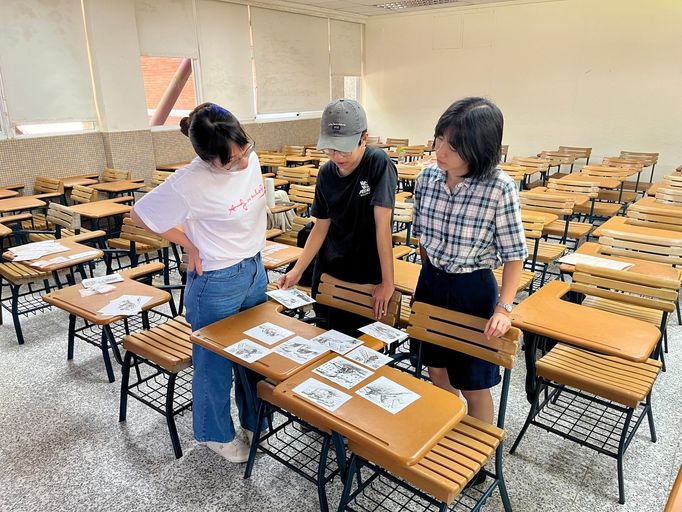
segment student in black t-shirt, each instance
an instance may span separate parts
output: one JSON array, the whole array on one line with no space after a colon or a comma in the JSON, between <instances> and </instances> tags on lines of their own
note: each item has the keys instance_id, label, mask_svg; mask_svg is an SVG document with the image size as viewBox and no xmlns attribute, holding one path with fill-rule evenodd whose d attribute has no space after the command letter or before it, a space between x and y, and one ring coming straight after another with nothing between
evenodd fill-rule
<instances>
[{"instance_id":1,"label":"student in black t-shirt","mask_svg":"<svg viewBox=\"0 0 682 512\"><path fill-rule=\"evenodd\" d=\"M383 151L367 145L367 125L365 111L356 101L340 99L328 104L321 118L321 133L317 145L331 160L320 169L311 213L317 220L302 253L293 269L279 280L278 286L285 289L296 284L317 253L313 276L313 294L315 294L320 277L325 272L339 279L360 284L378 284L373 294L376 319L383 318L394 289L394 279L391 226L397 180L397 172L394 164Z\"/></svg>"}]
</instances>

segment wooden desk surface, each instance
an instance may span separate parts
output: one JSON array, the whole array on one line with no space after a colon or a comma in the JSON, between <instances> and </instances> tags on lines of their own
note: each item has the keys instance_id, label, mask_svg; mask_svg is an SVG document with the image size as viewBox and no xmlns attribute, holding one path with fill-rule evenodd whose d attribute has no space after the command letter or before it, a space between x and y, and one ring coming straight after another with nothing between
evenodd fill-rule
<instances>
[{"instance_id":1,"label":"wooden desk surface","mask_svg":"<svg viewBox=\"0 0 682 512\"><path fill-rule=\"evenodd\" d=\"M45 202L33 196L19 196L0 200L0 213L7 213L16 211L27 210L46 206Z\"/></svg>"},{"instance_id":2,"label":"wooden desk surface","mask_svg":"<svg viewBox=\"0 0 682 512\"><path fill-rule=\"evenodd\" d=\"M291 162L298 163L312 162L320 159L318 158L309 156L291 155L286 155L285 159L287 163Z\"/></svg>"},{"instance_id":3,"label":"wooden desk surface","mask_svg":"<svg viewBox=\"0 0 682 512\"><path fill-rule=\"evenodd\" d=\"M642 208L646 208L647 211L655 212L659 212L664 215L682 216L682 206L679 206L668 203L658 202L654 196L646 196L635 202L632 206Z\"/></svg>"},{"instance_id":4,"label":"wooden desk surface","mask_svg":"<svg viewBox=\"0 0 682 512\"><path fill-rule=\"evenodd\" d=\"M243 332L267 321L289 330L304 338L309 339L325 332L325 330L280 313L281 306L275 302L269 301L214 323L194 332L191 337L192 342L231 360L277 382L287 379L304 367L329 356L329 350L307 363L303 365L276 353L271 353L252 363L248 363L227 353L224 349L248 337ZM254 340L250 340L269 349L283 342L270 346Z\"/></svg>"},{"instance_id":5,"label":"wooden desk surface","mask_svg":"<svg viewBox=\"0 0 682 512\"><path fill-rule=\"evenodd\" d=\"M270 212L273 214L286 212L292 210L296 208L296 204L292 203L290 204L277 204L272 208L270 208Z\"/></svg>"},{"instance_id":6,"label":"wooden desk surface","mask_svg":"<svg viewBox=\"0 0 682 512\"><path fill-rule=\"evenodd\" d=\"M366 144L368 145L376 147L382 149L387 149L391 147L395 147L395 145L391 145L384 143L372 143L370 144Z\"/></svg>"},{"instance_id":7,"label":"wooden desk surface","mask_svg":"<svg viewBox=\"0 0 682 512\"><path fill-rule=\"evenodd\" d=\"M558 220L558 215L546 212L532 210L528 210L521 208L521 211L526 213L535 217L539 217L543 218L543 228L546 227L554 221Z\"/></svg>"},{"instance_id":8,"label":"wooden desk surface","mask_svg":"<svg viewBox=\"0 0 682 512\"><path fill-rule=\"evenodd\" d=\"M14 190L0 189L0 199L4 199L18 196L19 192Z\"/></svg>"},{"instance_id":9,"label":"wooden desk surface","mask_svg":"<svg viewBox=\"0 0 682 512\"><path fill-rule=\"evenodd\" d=\"M394 259L394 288L404 294L410 295L414 295L417 283L422 266L419 264L398 259Z\"/></svg>"},{"instance_id":10,"label":"wooden desk surface","mask_svg":"<svg viewBox=\"0 0 682 512\"><path fill-rule=\"evenodd\" d=\"M165 171L175 171L188 165L191 161L182 161L184 162L179 162L168 164L161 165L157 165L156 169L158 170Z\"/></svg>"},{"instance_id":11,"label":"wooden desk surface","mask_svg":"<svg viewBox=\"0 0 682 512\"><path fill-rule=\"evenodd\" d=\"M574 200L575 206L580 206L585 204L590 201L590 197L587 195L575 193L558 191L549 190L545 187L535 187L528 192L550 195L556 197L561 197Z\"/></svg>"},{"instance_id":12,"label":"wooden desk surface","mask_svg":"<svg viewBox=\"0 0 682 512\"><path fill-rule=\"evenodd\" d=\"M677 231L653 228L645 226L640 226L629 224L627 217L617 216L609 219L593 231L592 236L600 237L603 230L608 229L616 231L622 231L637 234L669 238L677 241L682 240L682 231Z\"/></svg>"},{"instance_id":13,"label":"wooden desk surface","mask_svg":"<svg viewBox=\"0 0 682 512\"><path fill-rule=\"evenodd\" d=\"M97 219L122 214L129 213L132 208L130 205L124 204L120 201L130 198L115 198L117 199L97 201L71 206L69 208L78 213L83 217Z\"/></svg>"},{"instance_id":14,"label":"wooden desk surface","mask_svg":"<svg viewBox=\"0 0 682 512\"><path fill-rule=\"evenodd\" d=\"M676 279L680 278L681 269L675 268L667 264L626 257L618 256L602 255L600 251L601 247L599 243L591 242L585 242L575 252L578 254L583 254L633 264L627 271L642 274L662 277ZM562 263L560 266L560 271L573 274L575 266Z\"/></svg>"},{"instance_id":15,"label":"wooden desk surface","mask_svg":"<svg viewBox=\"0 0 682 512\"><path fill-rule=\"evenodd\" d=\"M588 176L578 173L572 173L562 177L558 181L577 181L594 183L601 188L611 189L615 189L621 186L622 179L599 177Z\"/></svg>"},{"instance_id":16,"label":"wooden desk surface","mask_svg":"<svg viewBox=\"0 0 682 512\"><path fill-rule=\"evenodd\" d=\"M170 293L130 279L124 278L124 282L111 283L116 289L104 294L96 294L86 297L81 297L79 291L83 286L79 284L51 292L43 297L44 301L72 314L98 325L108 325L124 318L123 316L103 316L97 312L111 301L123 295L138 295L149 296L153 298L141 308L145 311L170 301Z\"/></svg>"},{"instance_id":17,"label":"wooden desk surface","mask_svg":"<svg viewBox=\"0 0 682 512\"><path fill-rule=\"evenodd\" d=\"M29 260L22 262L39 270L47 272L52 272L72 267L80 263L88 262L103 257L104 253L100 250L76 242L65 240L59 240L60 244L70 250L57 253L51 254L35 260ZM90 253L95 250L94 254L87 255L82 257L71 259L65 262L55 263L45 266L36 267L32 264L40 260L47 260L59 257L69 257L84 253ZM2 256L5 260L12 261L15 255L9 251L5 251Z\"/></svg>"},{"instance_id":18,"label":"wooden desk surface","mask_svg":"<svg viewBox=\"0 0 682 512\"><path fill-rule=\"evenodd\" d=\"M664 187L665 183L662 181L660 181L655 183L648 188L646 192L648 196L655 196L655 195L659 188Z\"/></svg>"},{"instance_id":19,"label":"wooden desk surface","mask_svg":"<svg viewBox=\"0 0 682 512\"><path fill-rule=\"evenodd\" d=\"M12 234L12 229L2 224L0 224L0 238L7 236L11 234ZM0 219L1 221L1 217Z\"/></svg>"},{"instance_id":20,"label":"wooden desk surface","mask_svg":"<svg viewBox=\"0 0 682 512\"><path fill-rule=\"evenodd\" d=\"M312 372L320 363L307 367L275 387L273 399L277 405L318 427L337 432L354 442L369 446L371 451L404 465L414 465L458 423L465 414L464 404L459 398L448 392L399 370L385 366L375 371L373 375L349 390L343 388ZM421 397L394 415L353 393L381 376L385 377L418 394ZM317 406L294 393L292 389L309 378L314 378L353 397L333 412Z\"/></svg>"},{"instance_id":21,"label":"wooden desk surface","mask_svg":"<svg viewBox=\"0 0 682 512\"><path fill-rule=\"evenodd\" d=\"M618 356L628 360L642 362L649 358L661 335L659 329L651 323L561 300L559 299L570 290L570 284L555 280L548 283L520 303L512 312L512 325L525 331L544 336L578 347L608 355Z\"/></svg>"},{"instance_id":22,"label":"wooden desk surface","mask_svg":"<svg viewBox=\"0 0 682 512\"><path fill-rule=\"evenodd\" d=\"M270 241L266 241L266 248L264 253L262 253L262 260L264 265L267 270L272 270L289 264L298 260L303 251L303 248L288 245Z\"/></svg>"},{"instance_id":23,"label":"wooden desk surface","mask_svg":"<svg viewBox=\"0 0 682 512\"><path fill-rule=\"evenodd\" d=\"M77 185L84 186L88 186L93 185L98 183L97 179L81 176L76 176L72 177L68 177L59 180L63 183L64 188L67 189L72 188Z\"/></svg>"},{"instance_id":24,"label":"wooden desk surface","mask_svg":"<svg viewBox=\"0 0 682 512\"><path fill-rule=\"evenodd\" d=\"M98 183L90 187L94 189L102 192L113 193L119 193L131 191L136 190L145 186L144 182L131 180L123 180L121 181L117 181Z\"/></svg>"}]
</instances>

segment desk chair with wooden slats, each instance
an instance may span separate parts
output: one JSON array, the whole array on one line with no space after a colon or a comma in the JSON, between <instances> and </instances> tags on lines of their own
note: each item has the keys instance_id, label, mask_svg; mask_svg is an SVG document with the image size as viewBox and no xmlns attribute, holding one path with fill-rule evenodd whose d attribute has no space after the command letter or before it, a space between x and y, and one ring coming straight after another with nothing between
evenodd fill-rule
<instances>
[{"instance_id":1,"label":"desk chair with wooden slats","mask_svg":"<svg viewBox=\"0 0 682 512\"><path fill-rule=\"evenodd\" d=\"M644 152L624 151L620 151L620 157L622 158L633 159L642 161L644 167L651 166L651 172L649 182L652 183L655 166L658 162L659 152Z\"/></svg>"},{"instance_id":2,"label":"desk chair with wooden slats","mask_svg":"<svg viewBox=\"0 0 682 512\"><path fill-rule=\"evenodd\" d=\"M286 155L282 154L259 154L259 160L262 172L267 172L271 168L275 168L282 167L286 166Z\"/></svg>"},{"instance_id":3,"label":"desk chair with wooden slats","mask_svg":"<svg viewBox=\"0 0 682 512\"><path fill-rule=\"evenodd\" d=\"M552 264L566 252L566 245L542 241L544 222L544 218L527 211L522 211L522 219L527 245L529 256L526 262L531 273L535 274L538 269L538 264L541 268L541 286L543 285L547 273L548 267ZM529 293L533 293L534 284L532 281L529 288Z\"/></svg>"},{"instance_id":4,"label":"desk chair with wooden slats","mask_svg":"<svg viewBox=\"0 0 682 512\"><path fill-rule=\"evenodd\" d=\"M682 231L682 216L676 210L662 208L658 208L647 205L639 205L636 202L628 207L626 214L628 224L666 230L677 231Z\"/></svg>"},{"instance_id":5,"label":"desk chair with wooden slats","mask_svg":"<svg viewBox=\"0 0 682 512\"><path fill-rule=\"evenodd\" d=\"M182 316L178 316L153 328L123 337L123 346L126 351L122 367L122 377L120 397L119 422L127 421L127 396L132 397L165 416L176 459L183 455L174 417L192 406L191 389L192 373L191 369L192 343L190 339L191 327ZM130 383L130 371L134 368L137 378L134 383ZM140 364L150 367L153 371L142 374Z\"/></svg>"},{"instance_id":6,"label":"desk chair with wooden slats","mask_svg":"<svg viewBox=\"0 0 682 512\"><path fill-rule=\"evenodd\" d=\"M677 189L673 188L659 188L655 195L655 199L657 203L665 204L669 204L674 206L678 206L682 207L682 188Z\"/></svg>"},{"instance_id":7,"label":"desk chair with wooden slats","mask_svg":"<svg viewBox=\"0 0 682 512\"><path fill-rule=\"evenodd\" d=\"M593 224L583 222L571 221L574 214L575 202L575 198L571 198L570 195L556 195L530 191L521 191L520 196L521 208L527 211L540 211L557 215L559 219L549 224L543 228L543 234L557 238L561 244L565 244L569 238L574 244L574 250L579 245L580 241L583 237L587 237L593 228Z\"/></svg>"},{"instance_id":8,"label":"desk chair with wooden slats","mask_svg":"<svg viewBox=\"0 0 682 512\"><path fill-rule=\"evenodd\" d=\"M525 167L519 165L511 164L501 163L496 166L507 174L518 184L519 190L523 190L526 180L526 174Z\"/></svg>"},{"instance_id":9,"label":"desk chair with wooden slats","mask_svg":"<svg viewBox=\"0 0 682 512\"><path fill-rule=\"evenodd\" d=\"M55 201L61 204L65 204L65 196L64 185L59 179L49 177L39 176L35 178L34 191L35 197L44 200L48 203ZM30 230L43 230L47 229L46 220L46 208L43 208L41 213L34 213L32 219L22 224L25 229Z\"/></svg>"},{"instance_id":10,"label":"desk chair with wooden slats","mask_svg":"<svg viewBox=\"0 0 682 512\"><path fill-rule=\"evenodd\" d=\"M306 151L305 146L299 145L288 145L286 144L282 146L281 152L286 155L300 156L304 156Z\"/></svg>"},{"instance_id":11,"label":"desk chair with wooden slats","mask_svg":"<svg viewBox=\"0 0 682 512\"><path fill-rule=\"evenodd\" d=\"M416 177L422 172L422 167L417 165L399 164L396 166L398 177L398 190L412 193L414 190Z\"/></svg>"},{"instance_id":12,"label":"desk chair with wooden slats","mask_svg":"<svg viewBox=\"0 0 682 512\"><path fill-rule=\"evenodd\" d=\"M488 340L483 333L487 320L418 302L413 305L408 332L411 338L431 343L489 361L505 368L496 425L490 424L467 415L443 437L413 466L403 465L372 452L359 441L349 439L348 447L352 454L338 511L393 512L397 510L427 510L433 506L442 511L461 505L468 510L479 510L497 487L506 512L512 511L504 478L502 465L505 415L511 375L520 336L519 329L511 328L505 336ZM466 486L480 472L493 479L483 490L476 486ZM485 465L494 457L494 469L485 469ZM405 424L405 429L414 428Z\"/></svg>"},{"instance_id":13,"label":"desk chair with wooden slats","mask_svg":"<svg viewBox=\"0 0 682 512\"><path fill-rule=\"evenodd\" d=\"M651 390L663 364L655 359L660 349L660 340L652 359L638 362L592 352L566 344L557 344L536 362L536 383L529 413L526 421L510 451L514 452L531 424L604 454L617 459L618 472L619 502L625 503L623 458L642 421L647 417L652 441L657 441L651 406ZM638 318L648 315L666 315L673 310L679 287L679 280L642 275L627 271L617 271L577 264L570 287L571 292L584 295L583 305ZM527 346L526 350L535 350L535 345ZM627 338L628 333L624 332L622 337ZM559 330L561 319L557 319Z\"/></svg>"},{"instance_id":14,"label":"desk chair with wooden slats","mask_svg":"<svg viewBox=\"0 0 682 512\"><path fill-rule=\"evenodd\" d=\"M402 202L396 202L394 207L393 216L394 229L393 231L392 238L393 244L403 245L412 249L416 246L416 241L411 234L414 211L414 203Z\"/></svg>"},{"instance_id":15,"label":"desk chair with wooden slats","mask_svg":"<svg viewBox=\"0 0 682 512\"><path fill-rule=\"evenodd\" d=\"M285 232L275 238L274 241L280 243L292 246L297 246L298 234L301 230L303 230L308 223L312 222L314 223L316 219L313 217L305 217L295 216L292 220L292 226L291 230Z\"/></svg>"},{"instance_id":16,"label":"desk chair with wooden slats","mask_svg":"<svg viewBox=\"0 0 682 512\"><path fill-rule=\"evenodd\" d=\"M420 159L424 157L425 149L425 145L418 145L416 146L399 146L396 150L397 155L399 160L406 162L411 162Z\"/></svg>"},{"instance_id":17,"label":"desk chair with wooden slats","mask_svg":"<svg viewBox=\"0 0 682 512\"><path fill-rule=\"evenodd\" d=\"M70 196L71 202L75 204L83 204L92 202L98 200L98 191L90 187L86 186L79 185L75 185L72 189Z\"/></svg>"},{"instance_id":18,"label":"desk chair with wooden slats","mask_svg":"<svg viewBox=\"0 0 682 512\"><path fill-rule=\"evenodd\" d=\"M562 146L561 144L558 148L558 151L564 153L571 153L576 160L584 158L586 160L585 165L588 165L592 150L591 147L564 146ZM571 171L571 173L573 169L573 165Z\"/></svg>"},{"instance_id":19,"label":"desk chair with wooden slats","mask_svg":"<svg viewBox=\"0 0 682 512\"><path fill-rule=\"evenodd\" d=\"M165 182L174 172L166 171L154 170L151 177L150 181L150 185L143 188L139 190L134 191L134 193L147 193L151 191L158 186Z\"/></svg>"},{"instance_id":20,"label":"desk chair with wooden slats","mask_svg":"<svg viewBox=\"0 0 682 512\"><path fill-rule=\"evenodd\" d=\"M306 166L288 167L278 167L276 175L276 178L286 180L289 185L294 184L302 185L306 186L311 184L310 173L312 166Z\"/></svg>"},{"instance_id":21,"label":"desk chair with wooden slats","mask_svg":"<svg viewBox=\"0 0 682 512\"><path fill-rule=\"evenodd\" d=\"M600 218L610 218L617 215L621 209L620 203L613 203L597 201L600 191L597 181L593 182L577 180L559 179L561 180L549 180L547 187L549 191L566 192L587 195L591 200L587 203L574 206L574 213L578 214L588 222L593 223L595 217Z\"/></svg>"},{"instance_id":22,"label":"desk chair with wooden slats","mask_svg":"<svg viewBox=\"0 0 682 512\"><path fill-rule=\"evenodd\" d=\"M526 184L527 188L532 188L535 186L544 185L546 182L549 169L549 159L536 157L523 157L513 156L511 162L512 164L524 167L529 170L525 173L530 175L530 171L539 172L540 174L540 180L532 183L527 182Z\"/></svg>"},{"instance_id":23,"label":"desk chair with wooden slats","mask_svg":"<svg viewBox=\"0 0 682 512\"><path fill-rule=\"evenodd\" d=\"M540 158L549 159L549 167L550 177L560 178L569 174L570 173L561 172L561 165L570 165L570 172L572 172L576 158L574 154L569 152L553 151L543 151L537 155ZM557 172L553 174L550 173L553 166L557 168Z\"/></svg>"},{"instance_id":24,"label":"desk chair with wooden slats","mask_svg":"<svg viewBox=\"0 0 682 512\"><path fill-rule=\"evenodd\" d=\"M123 181L132 179L132 171L128 170L109 168L105 168L102 175L102 181L105 182Z\"/></svg>"},{"instance_id":25,"label":"desk chair with wooden slats","mask_svg":"<svg viewBox=\"0 0 682 512\"><path fill-rule=\"evenodd\" d=\"M315 195L315 186L294 185L296 184L290 186L289 193L289 200L296 204L296 211L305 216L309 216L310 207L312 206Z\"/></svg>"},{"instance_id":26,"label":"desk chair with wooden slats","mask_svg":"<svg viewBox=\"0 0 682 512\"><path fill-rule=\"evenodd\" d=\"M398 147L409 146L409 139L407 138L386 138L385 143L387 145L398 148Z\"/></svg>"}]
</instances>

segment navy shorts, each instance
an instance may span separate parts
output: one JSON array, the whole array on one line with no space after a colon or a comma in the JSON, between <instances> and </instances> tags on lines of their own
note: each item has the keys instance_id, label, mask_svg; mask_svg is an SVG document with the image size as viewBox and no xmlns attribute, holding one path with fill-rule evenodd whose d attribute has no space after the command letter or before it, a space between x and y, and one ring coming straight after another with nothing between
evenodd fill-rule
<instances>
[{"instance_id":1,"label":"navy shorts","mask_svg":"<svg viewBox=\"0 0 682 512\"><path fill-rule=\"evenodd\" d=\"M498 299L498 286L492 271L488 269L478 270L470 273L452 274L435 268L428 260L423 263L414 297L417 301L488 319L492 316ZM437 368L447 368L451 385L460 390L476 390L492 388L501 381L499 366L469 355L428 343L422 343L422 361L425 366ZM420 345L414 342L415 350Z\"/></svg>"}]
</instances>

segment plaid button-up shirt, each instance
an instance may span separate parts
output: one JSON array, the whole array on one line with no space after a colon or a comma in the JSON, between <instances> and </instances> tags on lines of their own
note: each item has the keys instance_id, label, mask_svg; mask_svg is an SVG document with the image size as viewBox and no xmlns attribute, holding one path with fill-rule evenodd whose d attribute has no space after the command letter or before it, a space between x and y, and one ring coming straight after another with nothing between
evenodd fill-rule
<instances>
[{"instance_id":1,"label":"plaid button-up shirt","mask_svg":"<svg viewBox=\"0 0 682 512\"><path fill-rule=\"evenodd\" d=\"M466 178L451 191L447 187L445 173L436 167L429 167L417 176L414 197L414 210L413 231L435 267L449 273L464 273L482 269L494 269L506 261L525 260L528 254L522 222L517 188L514 182L506 173L499 171L488 181Z\"/></svg>"}]
</instances>

